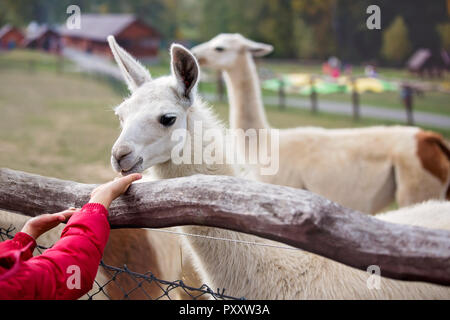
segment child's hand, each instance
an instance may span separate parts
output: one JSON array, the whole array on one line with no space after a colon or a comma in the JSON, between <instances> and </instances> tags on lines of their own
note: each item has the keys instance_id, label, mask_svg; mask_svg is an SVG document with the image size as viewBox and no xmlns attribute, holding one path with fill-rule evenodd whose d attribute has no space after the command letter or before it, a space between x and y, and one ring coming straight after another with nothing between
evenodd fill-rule
<instances>
[{"instance_id":1,"label":"child's hand","mask_svg":"<svg viewBox=\"0 0 450 320\"><path fill-rule=\"evenodd\" d=\"M90 203L99 203L103 205L107 209L108 209L112 201L121 195L126 192L131 183L142 178L141 174L136 173L127 176L115 179L115 180L97 187L92 191L91 196Z\"/></svg>"},{"instance_id":2,"label":"child's hand","mask_svg":"<svg viewBox=\"0 0 450 320\"><path fill-rule=\"evenodd\" d=\"M79 209L71 208L64 211L52 214L43 214L39 216L33 218L27 221L21 231L28 234L36 240L40 236L44 233L55 227L61 223L67 221L72 215L72 214Z\"/></svg>"}]
</instances>

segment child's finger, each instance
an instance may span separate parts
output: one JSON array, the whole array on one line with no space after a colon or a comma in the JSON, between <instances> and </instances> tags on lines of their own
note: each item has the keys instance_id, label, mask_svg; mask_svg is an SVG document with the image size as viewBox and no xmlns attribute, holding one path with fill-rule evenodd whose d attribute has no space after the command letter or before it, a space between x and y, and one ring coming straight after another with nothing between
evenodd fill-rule
<instances>
[{"instance_id":1,"label":"child's finger","mask_svg":"<svg viewBox=\"0 0 450 320\"><path fill-rule=\"evenodd\" d=\"M77 212L76 210L72 210L70 211L65 211L60 214L65 218L63 219L66 219L70 217L76 212Z\"/></svg>"},{"instance_id":2,"label":"child's finger","mask_svg":"<svg viewBox=\"0 0 450 320\"><path fill-rule=\"evenodd\" d=\"M35 218L35 224L44 224L51 223L57 221L59 221L59 213L55 214L43 214Z\"/></svg>"},{"instance_id":3,"label":"child's finger","mask_svg":"<svg viewBox=\"0 0 450 320\"><path fill-rule=\"evenodd\" d=\"M127 190L132 183L133 182L138 180L142 178L142 175L138 173L136 173L125 177L123 181L121 181L123 184L124 192Z\"/></svg>"},{"instance_id":4,"label":"child's finger","mask_svg":"<svg viewBox=\"0 0 450 320\"><path fill-rule=\"evenodd\" d=\"M72 213L77 211L81 209L74 208L72 207L70 208L57 213L58 214Z\"/></svg>"},{"instance_id":5,"label":"child's finger","mask_svg":"<svg viewBox=\"0 0 450 320\"><path fill-rule=\"evenodd\" d=\"M63 213L56 215L56 220L60 222L68 221L66 220L74 213L66 214L61 214Z\"/></svg>"},{"instance_id":6,"label":"child's finger","mask_svg":"<svg viewBox=\"0 0 450 320\"><path fill-rule=\"evenodd\" d=\"M123 183L128 185L129 184L142 178L142 175L138 173L134 173L134 174L129 175L123 178Z\"/></svg>"}]
</instances>

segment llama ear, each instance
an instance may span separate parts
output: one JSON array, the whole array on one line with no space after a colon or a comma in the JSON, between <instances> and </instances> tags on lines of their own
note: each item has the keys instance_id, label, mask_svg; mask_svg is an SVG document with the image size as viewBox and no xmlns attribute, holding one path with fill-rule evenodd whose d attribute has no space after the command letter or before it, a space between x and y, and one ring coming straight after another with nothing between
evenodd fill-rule
<instances>
[{"instance_id":1,"label":"llama ear","mask_svg":"<svg viewBox=\"0 0 450 320\"><path fill-rule=\"evenodd\" d=\"M181 97L188 99L192 104L193 94L196 90L196 86L198 82L200 72L198 64L196 59L189 50L181 45L177 44L172 44L170 51L171 53L171 67L173 76L177 79L177 90Z\"/></svg>"},{"instance_id":2,"label":"llama ear","mask_svg":"<svg viewBox=\"0 0 450 320\"><path fill-rule=\"evenodd\" d=\"M273 50L273 46L268 44L261 43L246 39L246 41L245 45L247 49L253 56L257 57L261 57L266 55L272 52Z\"/></svg>"},{"instance_id":3,"label":"llama ear","mask_svg":"<svg viewBox=\"0 0 450 320\"><path fill-rule=\"evenodd\" d=\"M117 43L113 35L106 37L116 62L118 65L124 79L130 91L133 92L143 84L143 83L151 81L151 76L148 70L143 66L126 51L121 47Z\"/></svg>"}]
</instances>

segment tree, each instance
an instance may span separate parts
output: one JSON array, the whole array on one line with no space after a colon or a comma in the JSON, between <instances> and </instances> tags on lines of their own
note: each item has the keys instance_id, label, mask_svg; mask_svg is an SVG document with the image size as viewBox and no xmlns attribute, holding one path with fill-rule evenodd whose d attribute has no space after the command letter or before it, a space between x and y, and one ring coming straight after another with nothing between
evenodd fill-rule
<instances>
[{"instance_id":1,"label":"tree","mask_svg":"<svg viewBox=\"0 0 450 320\"><path fill-rule=\"evenodd\" d=\"M446 23L444 24L438 25L438 27L437 28L441 38L441 45L443 49L450 51L450 23Z\"/></svg>"},{"instance_id":2,"label":"tree","mask_svg":"<svg viewBox=\"0 0 450 320\"><path fill-rule=\"evenodd\" d=\"M385 59L390 62L397 63L401 63L411 52L411 44L409 38L408 30L404 20L401 16L397 16L394 20L392 24L383 32L383 37L382 54Z\"/></svg>"},{"instance_id":3,"label":"tree","mask_svg":"<svg viewBox=\"0 0 450 320\"><path fill-rule=\"evenodd\" d=\"M317 57L316 48L313 44L314 44L314 34L311 26L307 25L301 18L295 16L293 23L294 29L293 27L294 33L294 43L296 52L295 53L296 57L303 59L313 59Z\"/></svg>"},{"instance_id":4,"label":"tree","mask_svg":"<svg viewBox=\"0 0 450 320\"><path fill-rule=\"evenodd\" d=\"M392 10L387 10L384 5L380 0L361 0L357 1L351 0L337 0L336 7L333 18L333 35L335 36L337 44L337 55L344 61L350 62L369 61L373 61L377 59L382 45L382 31L377 29L371 30L368 29L366 23L369 16L366 12L368 5L377 5L381 8L382 16L382 30L389 24L391 20Z\"/></svg>"},{"instance_id":5,"label":"tree","mask_svg":"<svg viewBox=\"0 0 450 320\"><path fill-rule=\"evenodd\" d=\"M436 25L443 22L448 22L448 12L446 6L446 0L435 0L431 1L415 0L399 0L397 1L389 1L390 4L397 3L402 6L398 9L404 19L410 33L412 35L411 40L412 49L424 48L428 48L435 52L439 50L441 46L439 34L436 28Z\"/></svg>"},{"instance_id":6,"label":"tree","mask_svg":"<svg viewBox=\"0 0 450 320\"><path fill-rule=\"evenodd\" d=\"M292 10L295 15L303 20L307 27L307 32L311 32L312 41L308 44L313 47L314 57L324 59L336 54L336 46L335 39L333 36L333 19L336 9L336 0L324 0L320 1L300 0L292 0Z\"/></svg>"}]
</instances>

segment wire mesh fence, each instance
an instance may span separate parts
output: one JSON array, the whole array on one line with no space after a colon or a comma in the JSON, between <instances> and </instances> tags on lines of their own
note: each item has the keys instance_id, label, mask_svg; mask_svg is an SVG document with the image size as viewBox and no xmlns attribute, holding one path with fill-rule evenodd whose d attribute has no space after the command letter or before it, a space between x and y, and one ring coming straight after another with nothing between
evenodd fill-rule
<instances>
[{"instance_id":1,"label":"wire mesh fence","mask_svg":"<svg viewBox=\"0 0 450 320\"><path fill-rule=\"evenodd\" d=\"M225 289L213 291L206 283L199 287L192 287L186 284L181 280L170 281L157 278L151 271L144 273L135 272L129 269L126 265L120 266L112 266L107 264L102 260L99 266L99 275L94 282L93 289L82 298L87 300L108 299L112 300L119 299L137 299L160 300L185 299L200 300L212 299L219 300L243 300L244 298L233 297L225 294ZM0 242L12 239L17 231L13 225L7 228L0 227ZM36 248L36 253L41 254L49 248L38 244Z\"/></svg>"}]
</instances>

